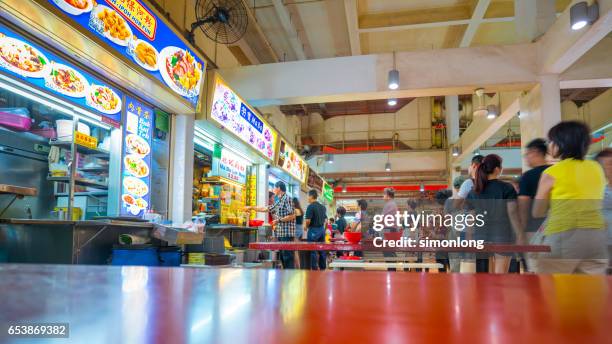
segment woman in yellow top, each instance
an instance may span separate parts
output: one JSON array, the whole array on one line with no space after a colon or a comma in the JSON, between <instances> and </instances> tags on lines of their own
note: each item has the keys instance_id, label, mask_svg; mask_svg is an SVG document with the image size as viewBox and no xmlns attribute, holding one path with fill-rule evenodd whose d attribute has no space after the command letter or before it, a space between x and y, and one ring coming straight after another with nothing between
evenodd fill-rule
<instances>
[{"instance_id":1,"label":"woman in yellow top","mask_svg":"<svg viewBox=\"0 0 612 344\"><path fill-rule=\"evenodd\" d=\"M551 252L540 256L535 271L539 273L605 273L607 261L605 222L602 213L602 203L606 182L602 168L596 161L584 160L590 143L590 130L584 123L576 121L566 121L558 124L551 128L548 134L550 155L561 160L544 171L540 180L532 211L534 217L547 217L544 227L542 244L551 246Z\"/></svg>"}]
</instances>

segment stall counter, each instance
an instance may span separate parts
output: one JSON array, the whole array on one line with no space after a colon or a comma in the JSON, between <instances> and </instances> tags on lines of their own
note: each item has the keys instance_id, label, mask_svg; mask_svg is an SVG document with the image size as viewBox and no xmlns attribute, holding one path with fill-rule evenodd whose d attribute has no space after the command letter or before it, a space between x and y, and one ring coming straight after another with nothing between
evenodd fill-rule
<instances>
[{"instance_id":1,"label":"stall counter","mask_svg":"<svg viewBox=\"0 0 612 344\"><path fill-rule=\"evenodd\" d=\"M150 237L153 227L153 223L111 220L99 221L78 221L43 219L0 219L0 262L19 263L76 264L109 264L113 245L118 243L119 234L127 234Z\"/></svg>"}]
</instances>

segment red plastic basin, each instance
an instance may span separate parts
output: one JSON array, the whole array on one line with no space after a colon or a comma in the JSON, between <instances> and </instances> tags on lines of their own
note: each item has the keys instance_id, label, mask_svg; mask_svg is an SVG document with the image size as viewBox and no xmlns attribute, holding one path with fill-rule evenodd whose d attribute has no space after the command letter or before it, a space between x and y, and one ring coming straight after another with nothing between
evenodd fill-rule
<instances>
[{"instance_id":1,"label":"red plastic basin","mask_svg":"<svg viewBox=\"0 0 612 344\"><path fill-rule=\"evenodd\" d=\"M360 232L353 232L345 231L344 234L345 239L351 243L354 244L356 244L360 242L362 238L362 233Z\"/></svg>"}]
</instances>

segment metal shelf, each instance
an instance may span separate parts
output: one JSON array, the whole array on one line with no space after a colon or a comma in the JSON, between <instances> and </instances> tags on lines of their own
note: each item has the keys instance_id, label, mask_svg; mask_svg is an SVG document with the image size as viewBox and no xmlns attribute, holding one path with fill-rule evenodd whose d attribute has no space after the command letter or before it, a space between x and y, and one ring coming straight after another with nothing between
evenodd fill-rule
<instances>
[{"instance_id":1,"label":"metal shelf","mask_svg":"<svg viewBox=\"0 0 612 344\"><path fill-rule=\"evenodd\" d=\"M80 168L77 167L77 170L84 172L108 172L109 168L108 166L102 166L98 167Z\"/></svg>"},{"instance_id":2,"label":"metal shelf","mask_svg":"<svg viewBox=\"0 0 612 344\"><path fill-rule=\"evenodd\" d=\"M75 192L74 196L86 196L99 197L103 197L108 196L108 192L106 191L90 191L88 192ZM56 192L55 197L67 197L70 195L67 193L57 193Z\"/></svg>"},{"instance_id":3,"label":"metal shelf","mask_svg":"<svg viewBox=\"0 0 612 344\"><path fill-rule=\"evenodd\" d=\"M78 153L86 154L93 157L106 160L110 160L110 153L102 150L89 148L87 147L76 144L76 149ZM55 139L51 139L49 143L51 145L70 150L71 148L72 142L68 141L59 141Z\"/></svg>"},{"instance_id":4,"label":"metal shelf","mask_svg":"<svg viewBox=\"0 0 612 344\"><path fill-rule=\"evenodd\" d=\"M108 185L97 182L90 181L81 179L76 177L75 181L75 185L90 187L92 187L100 189L108 189ZM70 181L70 177L47 177L47 181L62 182L69 183Z\"/></svg>"}]
</instances>

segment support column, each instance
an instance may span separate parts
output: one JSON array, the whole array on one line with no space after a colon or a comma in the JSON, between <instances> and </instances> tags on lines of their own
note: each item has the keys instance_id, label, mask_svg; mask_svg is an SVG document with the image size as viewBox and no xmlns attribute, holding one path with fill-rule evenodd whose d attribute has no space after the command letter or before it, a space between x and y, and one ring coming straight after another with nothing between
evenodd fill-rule
<instances>
[{"instance_id":1,"label":"support column","mask_svg":"<svg viewBox=\"0 0 612 344\"><path fill-rule=\"evenodd\" d=\"M172 127L172 160L169 217L173 223L181 224L191 219L192 205L193 181L194 147L194 115L175 115Z\"/></svg>"},{"instance_id":2,"label":"support column","mask_svg":"<svg viewBox=\"0 0 612 344\"><path fill-rule=\"evenodd\" d=\"M259 164L254 168L256 168L257 182L257 194L256 198L257 202L257 206L268 206L268 172L267 174L268 164ZM267 213L257 213L256 218L262 220L263 220L267 223L268 218Z\"/></svg>"},{"instance_id":3,"label":"support column","mask_svg":"<svg viewBox=\"0 0 612 344\"><path fill-rule=\"evenodd\" d=\"M526 145L527 143L536 138L546 138L549 129L561 121L561 109L559 79L558 75L543 75L539 77L540 83L530 91L523 95L520 100L521 138L522 146ZM523 171L529 168L525 165L523 165Z\"/></svg>"},{"instance_id":4,"label":"support column","mask_svg":"<svg viewBox=\"0 0 612 344\"><path fill-rule=\"evenodd\" d=\"M542 128L543 132L542 135L546 135L549 129L561 121L560 85L559 76L550 74L551 75L543 75L539 77L541 87L542 109Z\"/></svg>"},{"instance_id":5,"label":"support column","mask_svg":"<svg viewBox=\"0 0 612 344\"><path fill-rule=\"evenodd\" d=\"M545 33L554 22L556 18L556 9L554 0L540 0L536 1L530 0L514 0L515 20L515 28L519 42L526 43L531 42L536 38Z\"/></svg>"},{"instance_id":6,"label":"support column","mask_svg":"<svg viewBox=\"0 0 612 344\"><path fill-rule=\"evenodd\" d=\"M447 140L450 146L451 145L457 142L459 138L459 104L457 95L453 95L449 96L445 96L445 108L446 110L445 115L447 131Z\"/></svg>"},{"instance_id":7,"label":"support column","mask_svg":"<svg viewBox=\"0 0 612 344\"><path fill-rule=\"evenodd\" d=\"M457 95L452 95L450 96L445 96L445 115L447 140L449 148L448 151L448 175L449 177L448 184L452 190L452 183L455 178L460 175L460 172L456 172L456 168L452 164L453 157L452 156L452 147L450 147L459 141L459 103Z\"/></svg>"}]
</instances>

